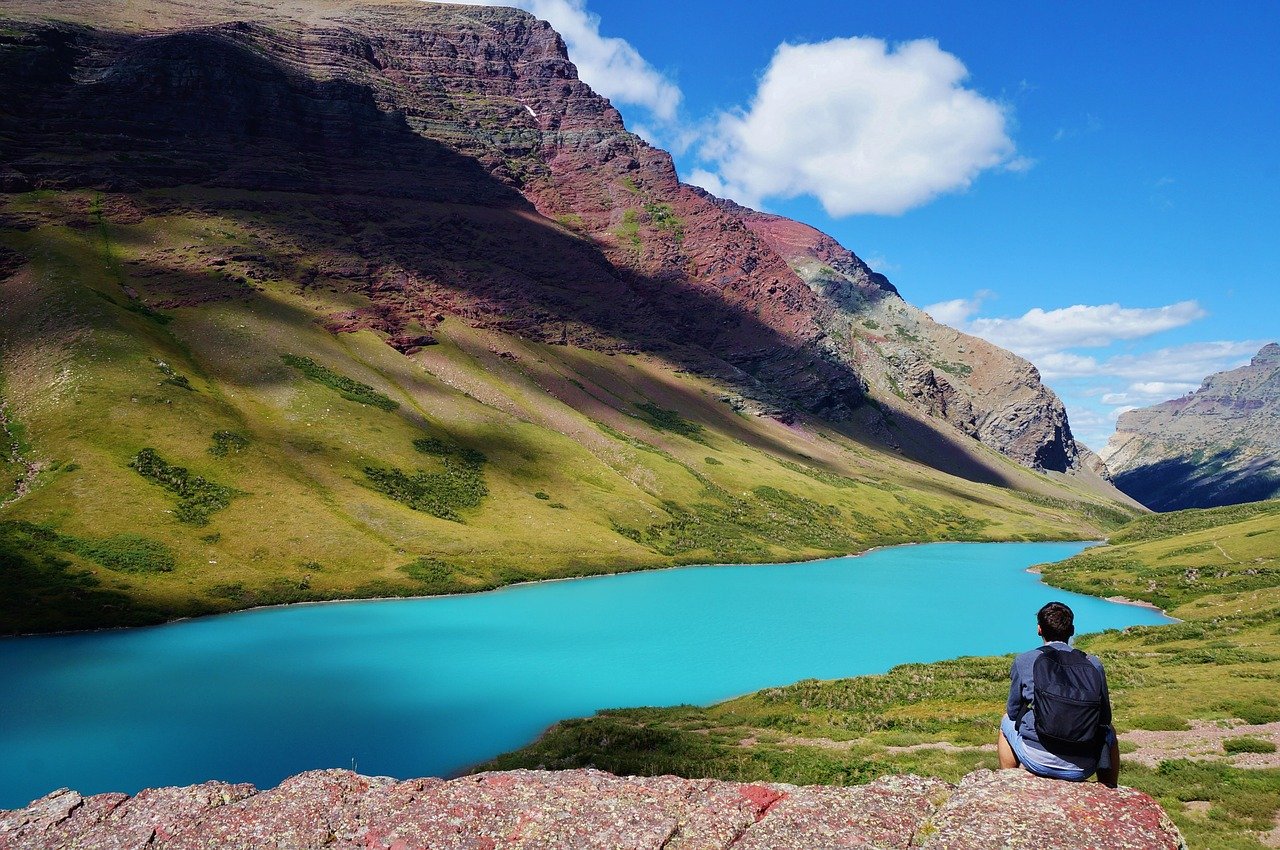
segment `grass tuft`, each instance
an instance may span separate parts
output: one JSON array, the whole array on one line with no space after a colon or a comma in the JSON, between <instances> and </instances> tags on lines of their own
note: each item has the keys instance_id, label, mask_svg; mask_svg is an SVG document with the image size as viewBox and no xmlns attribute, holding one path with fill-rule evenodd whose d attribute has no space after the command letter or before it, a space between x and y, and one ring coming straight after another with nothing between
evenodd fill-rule
<instances>
[{"instance_id":1,"label":"grass tuft","mask_svg":"<svg viewBox=\"0 0 1280 850\"><path fill-rule=\"evenodd\" d=\"M285 353L281 359L288 365L300 371L310 380L333 389L346 399L388 411L399 409L399 403L391 399L368 385L335 372L309 358Z\"/></svg>"},{"instance_id":2,"label":"grass tuft","mask_svg":"<svg viewBox=\"0 0 1280 850\"><path fill-rule=\"evenodd\" d=\"M153 448L144 448L128 464L145 479L168 490L179 498L173 514L182 523L203 527L208 524L210 515L227 507L237 492L229 487L217 484L197 475L192 475L186 468L172 465L165 460Z\"/></svg>"},{"instance_id":3,"label":"grass tuft","mask_svg":"<svg viewBox=\"0 0 1280 850\"><path fill-rule=\"evenodd\" d=\"M209 454L215 457L224 457L230 454L238 454L249 445L249 439L243 435L235 432L223 430L214 432L212 445L208 449Z\"/></svg>"}]
</instances>

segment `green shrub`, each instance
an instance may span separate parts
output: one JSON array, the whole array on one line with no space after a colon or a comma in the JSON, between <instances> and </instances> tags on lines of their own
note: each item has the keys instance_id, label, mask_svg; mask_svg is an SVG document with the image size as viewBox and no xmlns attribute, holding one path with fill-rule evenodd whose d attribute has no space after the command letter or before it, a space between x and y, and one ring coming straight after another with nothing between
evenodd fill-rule
<instances>
[{"instance_id":1,"label":"green shrub","mask_svg":"<svg viewBox=\"0 0 1280 850\"><path fill-rule=\"evenodd\" d=\"M79 568L63 556L67 540L52 529L21 521L2 521L0 525L0 634L9 634L158 623L165 619L164 614L140 603L117 591L101 589L99 580L90 572Z\"/></svg>"},{"instance_id":2,"label":"green shrub","mask_svg":"<svg viewBox=\"0 0 1280 850\"><path fill-rule=\"evenodd\" d=\"M408 564L402 566L397 569L419 584L423 593L432 595L459 592L465 589L457 580L453 569L445 562L433 557L423 556Z\"/></svg>"},{"instance_id":3,"label":"green shrub","mask_svg":"<svg viewBox=\"0 0 1280 850\"><path fill-rule=\"evenodd\" d=\"M1259 697L1249 699L1228 701L1218 704L1218 708L1227 712L1251 725L1258 725L1280 721L1280 701Z\"/></svg>"},{"instance_id":4,"label":"green shrub","mask_svg":"<svg viewBox=\"0 0 1280 850\"><path fill-rule=\"evenodd\" d=\"M163 383L174 385L186 390L194 392L195 390L187 377L178 373L168 364L164 361L156 359L152 361L156 364L158 370L165 376Z\"/></svg>"},{"instance_id":5,"label":"green shrub","mask_svg":"<svg viewBox=\"0 0 1280 850\"><path fill-rule=\"evenodd\" d=\"M288 365L302 372L308 379L333 389L346 399L390 411L397 410L400 404L368 385L335 372L309 358L284 353L282 360Z\"/></svg>"},{"instance_id":6,"label":"green shrub","mask_svg":"<svg viewBox=\"0 0 1280 850\"><path fill-rule=\"evenodd\" d=\"M231 453L238 453L248 446L250 442L248 438L235 432L222 430L213 433L213 442L208 451L213 457L224 457Z\"/></svg>"},{"instance_id":7,"label":"green shrub","mask_svg":"<svg viewBox=\"0 0 1280 850\"><path fill-rule=\"evenodd\" d=\"M219 584L209 587L208 596L233 602L238 607L256 607L288 604L318 600L322 597L310 589L309 584L305 579L298 581L280 578L272 581L261 587L247 587L241 582Z\"/></svg>"},{"instance_id":8,"label":"green shrub","mask_svg":"<svg viewBox=\"0 0 1280 850\"><path fill-rule=\"evenodd\" d=\"M677 243L682 242L684 235L684 220L676 215L670 204L658 202L649 202L644 205L644 209L654 227L659 230L671 233Z\"/></svg>"},{"instance_id":9,"label":"green shrub","mask_svg":"<svg viewBox=\"0 0 1280 850\"><path fill-rule=\"evenodd\" d=\"M446 455L453 454L456 450L455 446L443 440L436 438L431 437L418 439L413 441L413 445L417 451L427 454L440 455Z\"/></svg>"},{"instance_id":10,"label":"green shrub","mask_svg":"<svg viewBox=\"0 0 1280 850\"><path fill-rule=\"evenodd\" d=\"M459 450L457 456L442 456L443 472L430 473L419 470L409 474L397 468L366 467L364 473L375 489L411 508L440 518L458 522L463 520L458 510L477 507L488 493L483 474L484 455L473 450Z\"/></svg>"},{"instance_id":11,"label":"green shrub","mask_svg":"<svg viewBox=\"0 0 1280 850\"><path fill-rule=\"evenodd\" d=\"M536 499L543 500L550 500L551 497L546 493L542 491L537 491L534 495Z\"/></svg>"},{"instance_id":12,"label":"green shrub","mask_svg":"<svg viewBox=\"0 0 1280 850\"><path fill-rule=\"evenodd\" d=\"M126 533L100 540L84 540L67 536L60 536L60 540L67 549L112 570L133 573L169 572L175 569L176 563L173 554L165 544L138 534Z\"/></svg>"},{"instance_id":13,"label":"green shrub","mask_svg":"<svg viewBox=\"0 0 1280 850\"><path fill-rule=\"evenodd\" d=\"M695 440L700 440L705 430L702 425L687 420L677 411L666 409L650 402L641 402L633 405L644 413L644 418L650 425L659 430L677 433Z\"/></svg>"},{"instance_id":14,"label":"green shrub","mask_svg":"<svg viewBox=\"0 0 1280 850\"><path fill-rule=\"evenodd\" d=\"M704 458L704 462L709 465L723 465L723 463L714 457L708 456Z\"/></svg>"},{"instance_id":15,"label":"green shrub","mask_svg":"<svg viewBox=\"0 0 1280 850\"><path fill-rule=\"evenodd\" d=\"M153 483L163 487L178 497L178 502L173 515L181 522L197 526L208 525L210 514L226 508L238 491L210 481L200 476L190 474L187 469L169 464L153 448L145 448L132 459L129 465L143 477Z\"/></svg>"},{"instance_id":16,"label":"green shrub","mask_svg":"<svg viewBox=\"0 0 1280 850\"><path fill-rule=\"evenodd\" d=\"M1272 741L1252 736L1241 736L1233 738L1225 739L1222 743L1224 751L1229 754L1250 753L1270 754L1277 751L1277 746Z\"/></svg>"},{"instance_id":17,"label":"green shrub","mask_svg":"<svg viewBox=\"0 0 1280 850\"><path fill-rule=\"evenodd\" d=\"M169 324L173 321L173 316L159 312L140 302L134 301L130 301L124 305L124 309L139 315L162 326ZM114 299L108 299L114 302Z\"/></svg>"},{"instance_id":18,"label":"green shrub","mask_svg":"<svg viewBox=\"0 0 1280 850\"><path fill-rule=\"evenodd\" d=\"M435 438L423 438L414 441L413 444L416 450L423 453L439 456L455 456L464 463L476 466L480 466L487 462L487 457L481 452L471 448L463 447Z\"/></svg>"},{"instance_id":19,"label":"green shrub","mask_svg":"<svg viewBox=\"0 0 1280 850\"><path fill-rule=\"evenodd\" d=\"M1169 714L1142 714L1127 719L1127 726L1134 729L1157 731L1186 731L1189 727L1185 719Z\"/></svg>"},{"instance_id":20,"label":"green shrub","mask_svg":"<svg viewBox=\"0 0 1280 850\"><path fill-rule=\"evenodd\" d=\"M643 242L639 228L639 217L636 209L628 209L624 211L619 227L614 231L615 235L629 243L635 249L641 249Z\"/></svg>"}]
</instances>

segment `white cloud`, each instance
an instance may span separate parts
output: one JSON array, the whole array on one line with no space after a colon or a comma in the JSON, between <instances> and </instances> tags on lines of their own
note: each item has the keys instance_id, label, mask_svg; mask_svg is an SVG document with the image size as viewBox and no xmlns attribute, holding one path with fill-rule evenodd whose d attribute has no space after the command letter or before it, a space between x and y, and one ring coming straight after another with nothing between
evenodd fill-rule
<instances>
[{"instance_id":1,"label":"white cloud","mask_svg":"<svg viewBox=\"0 0 1280 850\"><path fill-rule=\"evenodd\" d=\"M1194 299L1150 308L1125 307L1118 304L1073 306L1054 309L1035 308L1015 318L980 316L982 305L993 293L983 291L970 298L953 299L925 308L938 319L1024 356L1038 367L1043 379L1053 384L1067 404L1074 434L1089 445L1102 446L1114 429L1114 422L1124 412L1179 397L1198 388L1206 376L1246 364L1265 342L1261 340L1191 342L1138 353L1113 353L1120 343L1133 341L1187 325L1207 315ZM1101 353L1083 353L1077 349L1104 349Z\"/></svg>"},{"instance_id":2,"label":"white cloud","mask_svg":"<svg viewBox=\"0 0 1280 850\"><path fill-rule=\"evenodd\" d=\"M1109 392L1102 392L1100 400L1103 404L1110 405L1139 404L1146 405L1179 397L1198 388L1199 383L1159 381L1132 382L1125 391Z\"/></svg>"},{"instance_id":3,"label":"white cloud","mask_svg":"<svg viewBox=\"0 0 1280 850\"><path fill-rule=\"evenodd\" d=\"M1025 156L1018 156L1007 162L1004 167L1006 171L1017 173L1025 173L1029 171L1039 162L1033 158Z\"/></svg>"},{"instance_id":4,"label":"white cloud","mask_svg":"<svg viewBox=\"0 0 1280 850\"><path fill-rule=\"evenodd\" d=\"M890 47L881 39L858 37L808 44L783 44L777 49L748 109L721 115L714 137L703 146L703 158L714 165L723 190L744 203L757 205L763 198L814 195L832 216L864 213L899 214L945 193L967 188L982 171L1002 166L1026 170L1031 161L1015 159L1015 146L1007 134L1007 108L962 85L969 74L961 61L930 40L915 40Z\"/></svg>"},{"instance_id":5,"label":"white cloud","mask_svg":"<svg viewBox=\"0 0 1280 850\"><path fill-rule=\"evenodd\" d=\"M875 271L884 273L900 271L901 267L882 254L875 253L862 256L863 262Z\"/></svg>"},{"instance_id":6,"label":"white cloud","mask_svg":"<svg viewBox=\"0 0 1280 850\"><path fill-rule=\"evenodd\" d=\"M614 102L644 107L662 122L674 122L683 94L676 84L649 64L633 46L624 39L604 36L600 33L600 17L586 9L586 0L502 0L498 3L481 0L448 0L468 5L509 5L525 10L546 21L564 38L571 59L578 68L580 78L598 92Z\"/></svg>"},{"instance_id":7,"label":"white cloud","mask_svg":"<svg viewBox=\"0 0 1280 850\"><path fill-rule=\"evenodd\" d=\"M979 318L967 321L962 329L1033 360L1039 355L1061 352L1065 349L1104 347L1116 341L1137 339L1185 325L1207 315L1195 300L1190 300L1160 307L1148 308L1128 308L1118 304L1098 305L1078 305L1050 310L1035 308L1017 318Z\"/></svg>"},{"instance_id":8,"label":"white cloud","mask_svg":"<svg viewBox=\"0 0 1280 850\"><path fill-rule=\"evenodd\" d=\"M1099 374L1099 364L1097 359L1093 357L1066 352L1048 352L1035 357L1034 361L1040 370L1043 378L1076 377L1093 376Z\"/></svg>"},{"instance_id":9,"label":"white cloud","mask_svg":"<svg viewBox=\"0 0 1280 850\"><path fill-rule=\"evenodd\" d=\"M1151 398L1169 399L1183 395L1198 388L1199 384L1190 382L1148 381L1131 383L1129 389L1133 393Z\"/></svg>"},{"instance_id":10,"label":"white cloud","mask_svg":"<svg viewBox=\"0 0 1280 850\"><path fill-rule=\"evenodd\" d=\"M1037 365L1046 380L1114 377L1130 381L1124 398L1146 402L1174 398L1199 387L1202 380L1208 375L1244 365L1264 343L1260 340L1199 342L1163 348L1139 354L1123 354L1101 359L1066 351L1055 351L1027 356Z\"/></svg>"},{"instance_id":11,"label":"white cloud","mask_svg":"<svg viewBox=\"0 0 1280 850\"><path fill-rule=\"evenodd\" d=\"M1199 342L1164 348L1140 354L1115 356L1100 364L1096 374L1126 378L1138 384L1163 382L1195 389L1207 375L1245 365L1265 342L1260 340Z\"/></svg>"},{"instance_id":12,"label":"white cloud","mask_svg":"<svg viewBox=\"0 0 1280 850\"><path fill-rule=\"evenodd\" d=\"M715 195L724 196L725 192L725 188L723 183L718 176L704 169L696 169L686 178L686 182L702 188Z\"/></svg>"},{"instance_id":13,"label":"white cloud","mask_svg":"<svg viewBox=\"0 0 1280 850\"><path fill-rule=\"evenodd\" d=\"M928 305L923 308L934 320L942 324L958 328L966 324L972 316L979 312L984 302L995 296L991 290L980 290L971 298L959 298Z\"/></svg>"}]
</instances>

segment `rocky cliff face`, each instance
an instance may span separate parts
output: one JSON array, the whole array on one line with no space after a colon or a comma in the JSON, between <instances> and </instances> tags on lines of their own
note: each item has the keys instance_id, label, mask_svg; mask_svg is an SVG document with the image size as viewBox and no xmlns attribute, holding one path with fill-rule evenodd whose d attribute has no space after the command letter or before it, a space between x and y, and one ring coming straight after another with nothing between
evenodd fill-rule
<instances>
[{"instance_id":1,"label":"rocky cliff face","mask_svg":"<svg viewBox=\"0 0 1280 850\"><path fill-rule=\"evenodd\" d=\"M1186 844L1158 804L1140 791L1038 779L1020 771L971 773L956 786L912 776L882 778L864 786L838 788L736 783L671 777L623 778L592 770L489 773L453 780L419 779L400 782L335 770L299 774L270 791L258 792L251 786L221 783L84 797L73 791L59 790L18 811L0 812L0 847L10 850L63 847L172 850L180 848L379 848L449 850L496 850L500 848L602 850L814 850L818 848L946 848L950 850L988 850L995 847L1034 847L1048 850L1177 850Z\"/></svg>"},{"instance_id":2,"label":"rocky cliff face","mask_svg":"<svg viewBox=\"0 0 1280 850\"><path fill-rule=\"evenodd\" d=\"M120 20L122 7L84 12L60 3L64 18L114 23L120 32L72 25L19 24L3 33L3 189L95 187L145 205L148 188L186 184L316 195L316 218L290 222L289 239L308 248L345 241L353 250L328 249L328 262L266 270L359 295L366 303L331 317L334 330L374 329L403 351L431 343L431 330L445 315L547 341L597 349L662 351L692 368L736 383L744 407L786 418L800 411L856 425L896 446L883 406L919 416L929 428L967 435L1032 468L1069 472L1082 466L1062 405L1025 360L932 322L850 252L811 227L737 207L679 182L669 155L627 132L616 110L579 80L559 36L545 23L511 9L400 3L281 4L267 11L226 2L198 10L162 2L147 21ZM131 30L163 20L169 31L141 35ZM282 195L253 203L286 206ZM870 393L885 406L866 405Z\"/></svg>"},{"instance_id":3,"label":"rocky cliff face","mask_svg":"<svg viewBox=\"0 0 1280 850\"><path fill-rule=\"evenodd\" d=\"M1156 511L1219 506L1280 497L1280 346L1274 343L1264 346L1246 367L1208 376L1196 392L1154 406L1124 413L1102 454L1119 488Z\"/></svg>"},{"instance_id":4,"label":"rocky cliff face","mask_svg":"<svg viewBox=\"0 0 1280 850\"><path fill-rule=\"evenodd\" d=\"M1036 367L1010 352L936 322L924 312L905 301L891 283L826 234L801 223L743 208L728 201L719 205L732 211L775 250L828 307L817 319L843 361L850 362L881 398L938 419L1029 467L1063 472L1080 468L1087 459L1073 439L1064 406L1053 392L1042 384Z\"/></svg>"}]
</instances>

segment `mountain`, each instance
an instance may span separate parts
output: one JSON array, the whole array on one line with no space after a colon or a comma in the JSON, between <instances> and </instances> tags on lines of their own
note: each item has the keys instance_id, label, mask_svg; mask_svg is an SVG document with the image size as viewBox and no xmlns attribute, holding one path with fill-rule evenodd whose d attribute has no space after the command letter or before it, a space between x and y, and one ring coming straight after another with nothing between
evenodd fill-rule
<instances>
[{"instance_id":1,"label":"mountain","mask_svg":"<svg viewBox=\"0 0 1280 850\"><path fill-rule=\"evenodd\" d=\"M747 210L679 182L669 155L627 132L617 111L578 79L561 39L546 23L512 9L399 2L202 3L55 2L0 3L0 393L8 490L0 523L8 630L140 622L278 601L472 590L519 580L694 562L814 557L907 540L1092 536L1127 516L1126 498L1090 470L1058 401L1024 360L932 322L850 252L810 227Z\"/></svg>"},{"instance_id":2,"label":"mountain","mask_svg":"<svg viewBox=\"0 0 1280 850\"><path fill-rule=\"evenodd\" d=\"M1102 456L1119 488L1148 507L1158 510L1221 506L1280 497L1280 345L1273 343L1264 346L1247 366L1208 376L1197 390L1181 398L1122 414Z\"/></svg>"}]
</instances>

